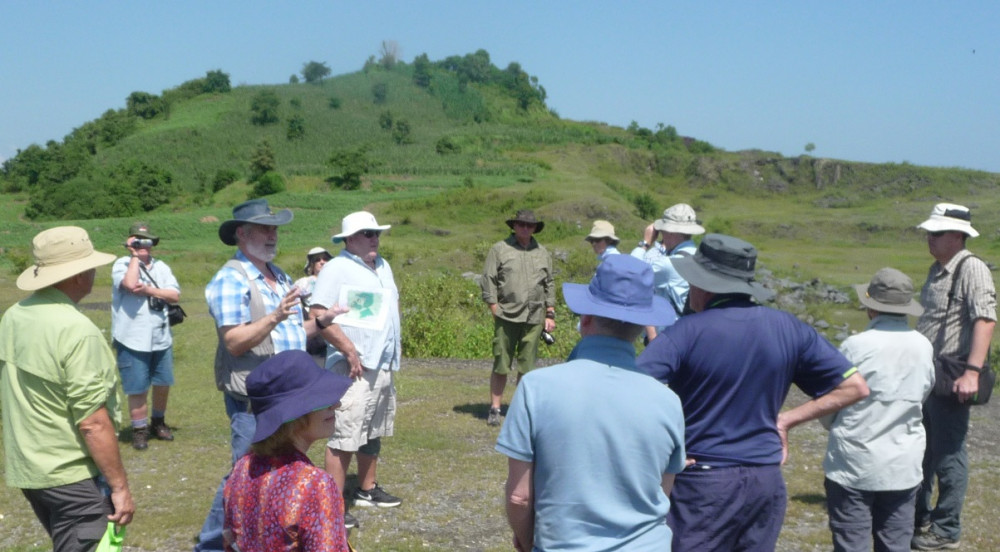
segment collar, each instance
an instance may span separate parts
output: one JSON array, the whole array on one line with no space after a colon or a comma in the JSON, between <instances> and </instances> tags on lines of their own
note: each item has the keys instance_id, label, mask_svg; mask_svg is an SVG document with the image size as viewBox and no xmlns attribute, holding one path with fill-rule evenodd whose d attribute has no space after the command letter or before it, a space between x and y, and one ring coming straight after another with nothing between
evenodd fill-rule
<instances>
[{"instance_id":1,"label":"collar","mask_svg":"<svg viewBox=\"0 0 1000 552\"><path fill-rule=\"evenodd\" d=\"M529 242L528 246L521 246L520 241L519 243L515 236L512 232L509 237L505 241L510 245L518 249L527 251L536 248L538 245L538 243L533 236L531 238Z\"/></svg>"},{"instance_id":2,"label":"collar","mask_svg":"<svg viewBox=\"0 0 1000 552\"><path fill-rule=\"evenodd\" d=\"M582 359L610 365L615 367L637 372L635 347L632 343L609 336L599 335L584 336L577 344L568 357L567 361Z\"/></svg>"},{"instance_id":3,"label":"collar","mask_svg":"<svg viewBox=\"0 0 1000 552\"><path fill-rule=\"evenodd\" d=\"M906 314L881 313L871 320L866 327L866 330L871 329L890 331L910 330Z\"/></svg>"},{"instance_id":4,"label":"collar","mask_svg":"<svg viewBox=\"0 0 1000 552\"><path fill-rule=\"evenodd\" d=\"M948 262L942 265L938 261L937 264L941 267L942 271L953 274L956 266L960 260L972 254L972 252L967 249L962 249L955 254Z\"/></svg>"},{"instance_id":5,"label":"collar","mask_svg":"<svg viewBox=\"0 0 1000 552\"><path fill-rule=\"evenodd\" d=\"M340 256L344 257L360 265L366 269L373 271L377 271L382 266L383 260L380 254L377 255L375 261L375 267L373 268L366 263L361 257L350 252L345 248L341 250Z\"/></svg>"}]
</instances>

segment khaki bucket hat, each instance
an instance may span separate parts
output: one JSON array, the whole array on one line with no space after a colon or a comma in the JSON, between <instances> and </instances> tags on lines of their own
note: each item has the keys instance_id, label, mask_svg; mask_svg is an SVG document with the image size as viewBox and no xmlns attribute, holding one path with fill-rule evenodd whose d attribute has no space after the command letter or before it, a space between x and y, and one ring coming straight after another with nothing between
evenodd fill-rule
<instances>
[{"instance_id":1,"label":"khaki bucket hat","mask_svg":"<svg viewBox=\"0 0 1000 552\"><path fill-rule=\"evenodd\" d=\"M663 216L654 223L654 228L659 231L691 235L699 235L705 233L705 229L698 222L695 211L689 204L680 203L670 207L664 211Z\"/></svg>"},{"instance_id":2,"label":"khaki bucket hat","mask_svg":"<svg viewBox=\"0 0 1000 552\"><path fill-rule=\"evenodd\" d=\"M27 291L34 291L50 286L96 267L112 263L117 258L112 254L95 251L88 234L83 228L72 226L64 226L49 229L39 233L32 240L33 255L35 263L19 275L16 282L17 288Z\"/></svg>"},{"instance_id":3,"label":"khaki bucket hat","mask_svg":"<svg viewBox=\"0 0 1000 552\"><path fill-rule=\"evenodd\" d=\"M616 245L621 241L615 234L614 226L609 222L605 220L595 220L589 234L585 238L586 241L592 241L602 239L607 239L614 245Z\"/></svg>"},{"instance_id":4,"label":"khaki bucket hat","mask_svg":"<svg viewBox=\"0 0 1000 552\"><path fill-rule=\"evenodd\" d=\"M914 298L914 287L911 279L901 271L891 268L883 268L876 273L868 284L859 284L854 286L859 299L863 306L880 312L894 314L904 314L918 316L922 314L924 309Z\"/></svg>"}]
</instances>

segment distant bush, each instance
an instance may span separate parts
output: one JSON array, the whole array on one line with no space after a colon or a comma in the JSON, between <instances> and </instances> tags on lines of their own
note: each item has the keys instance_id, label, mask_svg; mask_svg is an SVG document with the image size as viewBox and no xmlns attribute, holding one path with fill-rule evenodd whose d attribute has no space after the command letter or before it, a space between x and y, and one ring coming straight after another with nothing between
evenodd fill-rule
<instances>
[{"instance_id":1,"label":"distant bush","mask_svg":"<svg viewBox=\"0 0 1000 552\"><path fill-rule=\"evenodd\" d=\"M342 104L341 98L335 96L331 96L328 101L328 105L330 108L335 110L340 108Z\"/></svg>"},{"instance_id":2,"label":"distant bush","mask_svg":"<svg viewBox=\"0 0 1000 552\"><path fill-rule=\"evenodd\" d=\"M302 139L305 135L305 119L301 114L297 113L288 118L286 136L288 140L293 140Z\"/></svg>"},{"instance_id":3,"label":"distant bush","mask_svg":"<svg viewBox=\"0 0 1000 552\"><path fill-rule=\"evenodd\" d=\"M653 197L648 193L642 193L633 199L633 203L637 210L637 215L644 220L650 220L657 217L659 213L657 204Z\"/></svg>"},{"instance_id":4,"label":"distant bush","mask_svg":"<svg viewBox=\"0 0 1000 552\"><path fill-rule=\"evenodd\" d=\"M251 123L258 125L264 125L277 123L279 119L278 112L280 103L280 99L274 91L270 90L263 90L255 95L252 100L251 107Z\"/></svg>"},{"instance_id":5,"label":"distant bush","mask_svg":"<svg viewBox=\"0 0 1000 552\"><path fill-rule=\"evenodd\" d=\"M373 84L371 89L373 98L373 102L377 105L385 104L387 100L388 90L388 86L385 82Z\"/></svg>"},{"instance_id":6,"label":"distant bush","mask_svg":"<svg viewBox=\"0 0 1000 552\"><path fill-rule=\"evenodd\" d=\"M399 145L403 145L411 143L413 141L410 135L411 131L411 128L408 121L402 119L395 121L392 132L393 140Z\"/></svg>"},{"instance_id":7,"label":"distant bush","mask_svg":"<svg viewBox=\"0 0 1000 552\"><path fill-rule=\"evenodd\" d=\"M289 78L289 84L297 84L300 82L298 77L296 74L292 74Z\"/></svg>"},{"instance_id":8,"label":"distant bush","mask_svg":"<svg viewBox=\"0 0 1000 552\"><path fill-rule=\"evenodd\" d=\"M170 172L162 168L150 165L139 161L131 160L122 163L112 168L109 174L110 178L133 188L139 202L142 211L150 211L162 205L170 202L177 193L177 189Z\"/></svg>"},{"instance_id":9,"label":"distant bush","mask_svg":"<svg viewBox=\"0 0 1000 552\"><path fill-rule=\"evenodd\" d=\"M391 111L387 110L380 113L378 119L379 125L382 129L387 131L393 129L394 120Z\"/></svg>"},{"instance_id":10,"label":"distant bush","mask_svg":"<svg viewBox=\"0 0 1000 552\"><path fill-rule=\"evenodd\" d=\"M304 64L301 72L306 83L318 83L324 78L331 74L331 69L323 62L310 61Z\"/></svg>"},{"instance_id":11,"label":"distant bush","mask_svg":"<svg viewBox=\"0 0 1000 552\"><path fill-rule=\"evenodd\" d=\"M280 192L285 190L285 183L283 177L277 172L271 171L262 175L257 179L248 195L248 199L254 199Z\"/></svg>"},{"instance_id":12,"label":"distant bush","mask_svg":"<svg viewBox=\"0 0 1000 552\"><path fill-rule=\"evenodd\" d=\"M265 174L276 170L277 166L274 152L270 142L265 139L260 141L254 150L251 156L250 167L250 175L249 182L255 182Z\"/></svg>"},{"instance_id":13,"label":"distant bush","mask_svg":"<svg viewBox=\"0 0 1000 552\"><path fill-rule=\"evenodd\" d=\"M230 169L218 169L212 181L212 192L217 193L232 183L239 179L239 174L237 171Z\"/></svg>"},{"instance_id":14,"label":"distant bush","mask_svg":"<svg viewBox=\"0 0 1000 552\"><path fill-rule=\"evenodd\" d=\"M25 211L27 217L33 219L81 219L134 216L170 202L178 193L169 171L134 160L118 164L105 174L82 174L63 182L52 184L41 188L32 193Z\"/></svg>"},{"instance_id":15,"label":"distant bush","mask_svg":"<svg viewBox=\"0 0 1000 552\"><path fill-rule=\"evenodd\" d=\"M431 80L431 71L432 65L426 53L423 53L415 58L413 64L413 83L419 87L424 88L429 87Z\"/></svg>"},{"instance_id":16,"label":"distant bush","mask_svg":"<svg viewBox=\"0 0 1000 552\"><path fill-rule=\"evenodd\" d=\"M454 142L452 138L448 136L444 136L438 140L435 146L435 150L438 154L443 155L456 154L461 152L461 148L458 144Z\"/></svg>"},{"instance_id":17,"label":"distant bush","mask_svg":"<svg viewBox=\"0 0 1000 552\"><path fill-rule=\"evenodd\" d=\"M126 101L126 110L133 115L145 119L151 119L162 113L166 113L168 105L165 100L153 94L139 91L135 91L130 94Z\"/></svg>"},{"instance_id":18,"label":"distant bush","mask_svg":"<svg viewBox=\"0 0 1000 552\"><path fill-rule=\"evenodd\" d=\"M368 157L368 148L365 144L353 150L340 150L333 152L327 163L335 170L337 174L327 179L336 186L344 190L355 190L361 187L361 177L377 166L377 162Z\"/></svg>"}]
</instances>

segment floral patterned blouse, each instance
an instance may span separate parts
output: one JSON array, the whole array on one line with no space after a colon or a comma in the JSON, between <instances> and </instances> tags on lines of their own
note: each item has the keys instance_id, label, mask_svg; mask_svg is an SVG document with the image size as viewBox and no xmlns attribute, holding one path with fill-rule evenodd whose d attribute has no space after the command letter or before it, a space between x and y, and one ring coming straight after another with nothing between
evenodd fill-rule
<instances>
[{"instance_id":1,"label":"floral patterned blouse","mask_svg":"<svg viewBox=\"0 0 1000 552\"><path fill-rule=\"evenodd\" d=\"M340 491L330 475L313 465L307 456L297 451L283 456L263 456L252 453L243 456L236 464L224 488L224 539L226 552L274 552L278 551L325 552L344 552L349 551L343 517L343 499Z\"/></svg>"}]
</instances>

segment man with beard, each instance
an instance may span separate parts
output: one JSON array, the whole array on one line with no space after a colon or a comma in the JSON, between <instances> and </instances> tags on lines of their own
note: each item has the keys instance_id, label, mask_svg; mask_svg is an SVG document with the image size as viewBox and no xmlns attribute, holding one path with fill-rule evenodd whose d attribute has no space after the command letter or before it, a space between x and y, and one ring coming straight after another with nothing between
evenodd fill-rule
<instances>
[{"instance_id":1,"label":"man with beard","mask_svg":"<svg viewBox=\"0 0 1000 552\"><path fill-rule=\"evenodd\" d=\"M220 225L218 235L223 243L237 246L237 252L216 274L206 287L205 294L210 313L216 322L218 337L215 365L216 386L223 394L225 408L231 424L231 447L233 464L248 451L256 427L255 421L246 392L246 376L258 365L275 354L288 350L305 350L307 337L316 333L316 321L304 322L300 304L299 292L288 275L272 263L277 251L278 227L290 223L294 215L287 209L272 214L266 199L256 199L237 205L233 210L233 218ZM195 551L222 550L222 527L223 519L222 496L225 478L219 488L200 535ZM340 313L331 309L330 315Z\"/></svg>"}]
</instances>

